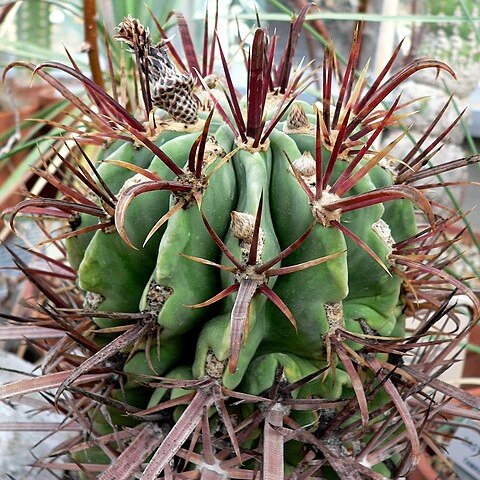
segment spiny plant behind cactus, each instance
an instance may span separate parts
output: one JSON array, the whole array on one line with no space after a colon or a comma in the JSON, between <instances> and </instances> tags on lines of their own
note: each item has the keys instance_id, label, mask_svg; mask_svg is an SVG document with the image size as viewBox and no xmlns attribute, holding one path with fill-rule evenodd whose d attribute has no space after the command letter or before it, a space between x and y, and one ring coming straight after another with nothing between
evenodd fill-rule
<instances>
[{"instance_id":1,"label":"spiny plant behind cactus","mask_svg":"<svg viewBox=\"0 0 480 480\"><path fill-rule=\"evenodd\" d=\"M74 67L48 62L37 67L19 62L59 89L85 117L89 133L73 132L58 175L46 169L37 172L60 191L57 199L28 198L9 212L12 229L17 214L30 215L43 225L49 219L68 221L67 231L49 233L47 240L68 256L68 263L37 254L52 269L30 268L12 251L15 262L40 292L35 319L9 316L11 320L30 324L38 336L45 326L66 332L55 346L37 342L38 347L47 350L42 377L0 387L0 399L56 387L55 406L86 430L53 453L54 458L70 450L71 462L37 461L37 467L69 469L100 480L192 478L213 479L401 478L416 467L424 444L436 449L437 433L450 414L479 416L460 406L450 409L450 399L478 408L479 400L436 379L452 361L448 355L468 333L474 321L438 352L445 317L458 320L450 299L458 290L470 297L474 320L478 319L479 302L463 283L445 273L444 254L454 242L443 235L461 217L427 199L426 192L443 185L425 179L478 160L475 156L429 168L428 162L456 121L431 144L424 144L438 118L405 158L394 160L389 153L405 134L379 151L373 146L384 129L402 119L400 96L385 110L382 103L401 83L420 69L433 68L454 75L448 65L429 59L417 60L390 74L400 46L377 78L367 80L367 67L357 73L361 27L356 30L348 63L338 81L339 93L334 99L333 88L338 70L333 47L325 48L321 78L322 98L310 105L299 98L314 76L308 67L292 69L295 48L308 8L295 17L279 64L275 59L277 37L257 27L246 60L247 94L240 100L217 34L209 41L207 22L202 60L198 59L183 16L177 15L188 66L160 28L163 40L156 45L137 19L125 18L115 35L134 55L146 114L141 121ZM57 68L83 82L86 97L74 96L44 69ZM113 141L94 164L84 144ZM404 327L407 315L419 321L413 332ZM216 51L224 71L213 74Z\"/></svg>"}]
</instances>

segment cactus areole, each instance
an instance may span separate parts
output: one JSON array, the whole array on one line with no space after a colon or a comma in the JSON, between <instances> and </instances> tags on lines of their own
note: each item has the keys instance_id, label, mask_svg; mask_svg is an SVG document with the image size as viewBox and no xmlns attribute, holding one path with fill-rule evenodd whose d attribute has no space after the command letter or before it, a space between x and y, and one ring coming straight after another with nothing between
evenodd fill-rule
<instances>
[{"instance_id":1,"label":"cactus areole","mask_svg":"<svg viewBox=\"0 0 480 480\"><path fill-rule=\"evenodd\" d=\"M245 53L247 93L240 98L218 35L206 31L202 57L198 58L183 16L176 14L185 55L176 51L161 28L162 40L156 44L138 20L126 17L114 35L133 59L145 115L129 113L115 87L109 95L74 67L50 62L38 66L22 63L53 85L88 119L89 131L72 134L76 143L60 156L73 181L60 183L52 173L41 173L62 195L56 199L27 198L11 213L12 226L18 213L69 220L68 233L52 232L50 242L66 242L67 268L75 282L67 293L43 282L36 282L46 299L45 312L69 334L56 349L59 362L47 361L45 376L67 371L57 384L56 401L68 411L72 402L88 414L82 419L91 442L75 446L70 467L90 479L215 479L400 478L416 467L428 427L430 404L418 392L432 380L427 363L417 369L403 365L402 356L419 344L430 326L443 314L454 289L471 296L475 317L479 303L464 285L443 271L441 254L450 244L441 234L456 218L443 218L445 212L428 200L424 179L460 166L468 160L429 168L428 161L453 124L432 144L422 138L405 158L395 159L390 153L399 141L409 141L404 133L389 145L378 149L379 134L402 118L402 100L389 95L416 71L429 68L454 76L447 64L423 58L394 70L400 46L377 78L370 79L358 66L361 26L356 29L348 62L339 70L333 46L324 49L322 69L294 65L294 51L309 7L294 18L280 61L276 55L277 36L260 27L254 30ZM57 83L46 67L60 69L83 83L87 96L76 96ZM312 102L305 101L303 94L317 76L322 96ZM405 329L406 315L422 319L422 327L413 334ZM85 142L101 144L108 143L93 160Z\"/></svg>"}]
</instances>

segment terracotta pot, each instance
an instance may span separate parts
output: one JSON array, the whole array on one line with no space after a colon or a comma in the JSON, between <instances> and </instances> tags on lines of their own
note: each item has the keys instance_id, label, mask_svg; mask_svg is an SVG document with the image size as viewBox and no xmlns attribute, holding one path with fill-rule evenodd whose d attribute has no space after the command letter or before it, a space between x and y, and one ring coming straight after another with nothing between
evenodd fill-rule
<instances>
[{"instance_id":1,"label":"terracotta pot","mask_svg":"<svg viewBox=\"0 0 480 480\"><path fill-rule=\"evenodd\" d=\"M30 88L26 87L12 87L12 93L20 105L22 102L24 105L18 108L18 113L20 121L35 117L37 112L57 100L55 93L49 86L35 85ZM2 196L0 200L0 212L7 208L16 204L22 199L21 190L29 178L34 174L28 173L8 189ZM0 187L9 179L11 174L25 158L25 152L19 152L11 157L4 163L0 167ZM14 111L0 111L0 133L6 132L14 128L16 124L16 117ZM28 99L28 104L26 104L26 99Z\"/></svg>"},{"instance_id":2,"label":"terracotta pot","mask_svg":"<svg viewBox=\"0 0 480 480\"><path fill-rule=\"evenodd\" d=\"M409 480L435 480L440 478L436 472L433 468L431 464L431 458L427 454L423 454L421 458L417 470L412 474L408 476Z\"/></svg>"},{"instance_id":3,"label":"terracotta pot","mask_svg":"<svg viewBox=\"0 0 480 480\"><path fill-rule=\"evenodd\" d=\"M7 181L11 174L22 161L25 156L20 152L9 158L7 162L0 166L0 187ZM21 195L19 191L19 185L13 185L2 197L0 201L0 212L7 208L17 204L21 199ZM5 132L15 127L15 114L11 111L6 111L4 112L0 112L0 132ZM32 116L39 109L39 103L35 102L34 104L19 110L20 120L23 120Z\"/></svg>"},{"instance_id":4,"label":"terracotta pot","mask_svg":"<svg viewBox=\"0 0 480 480\"><path fill-rule=\"evenodd\" d=\"M473 352L467 351L465 360L464 364L463 375L465 377L480 377L480 364L478 354ZM476 325L470 332L468 342L474 345L480 346L480 326Z\"/></svg>"},{"instance_id":5,"label":"terracotta pot","mask_svg":"<svg viewBox=\"0 0 480 480\"><path fill-rule=\"evenodd\" d=\"M409 475L408 478L410 480L440 480L442 477L439 476L438 469L434 467L433 462L435 458L427 454L429 453L424 452L421 457L420 462L415 472ZM465 389L469 391L468 392L480 398L480 386ZM455 404L455 400L451 403Z\"/></svg>"},{"instance_id":6,"label":"terracotta pot","mask_svg":"<svg viewBox=\"0 0 480 480\"><path fill-rule=\"evenodd\" d=\"M473 242L472 238L469 232L465 230L463 223L459 222L456 224L451 226L447 232L450 238L455 237L460 234L461 236L460 240L457 246L471 259L478 256L477 249ZM480 365L479 358L477 353L467 351L463 366L463 377L480 377ZM480 325L476 325L471 330L468 338L468 342L474 345L480 346ZM473 288L480 289L480 279L471 279ZM461 273L463 274L471 276L472 272L468 269ZM476 238L480 243L480 232L474 232Z\"/></svg>"}]
</instances>

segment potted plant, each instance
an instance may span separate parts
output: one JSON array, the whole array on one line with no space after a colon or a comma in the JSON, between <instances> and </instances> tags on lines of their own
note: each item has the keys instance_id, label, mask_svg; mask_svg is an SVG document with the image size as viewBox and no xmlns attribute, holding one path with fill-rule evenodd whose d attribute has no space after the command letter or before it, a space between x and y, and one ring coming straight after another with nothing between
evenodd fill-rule
<instances>
[{"instance_id":1,"label":"potted plant","mask_svg":"<svg viewBox=\"0 0 480 480\"><path fill-rule=\"evenodd\" d=\"M199 478L204 479L401 478L416 469L425 445L434 446L439 430L448 420L451 398L461 403L455 410L458 416L480 406L478 398L437 379L452 361L448 355L468 335L472 322L452 337L428 337L432 330L442 331L445 317L457 318L451 299L459 290L471 300L475 322L480 308L479 300L464 284L443 270L443 255L453 242L442 239L442 233L461 218L431 203L416 181L468 164L471 158L436 167L424 166L435 145L417 143L399 163L391 163L388 152L405 137L404 133L378 152L373 141L402 114L400 97L386 110L380 104L408 77L430 67L453 77L451 68L439 61L422 58L394 72L397 49L385 69L370 83L365 69L356 74L361 26L357 28L337 98L331 92L336 62L334 49L324 49L322 97L312 105L299 98L309 82L307 67L293 69L295 49L309 6L294 17L278 63L274 59L280 40L260 26L254 30L246 57L247 94L239 99L217 28L209 33L207 20L200 58L182 15L176 14L185 55L174 47L159 24L160 42L156 43L138 19L127 17L117 26L116 37L134 58L142 114L135 118L112 87L111 95L76 68L50 61L36 67L19 61L10 67L27 67L55 87L79 110L89 129L67 146L72 154L58 156L71 175L59 177L45 169L42 176L60 192L58 199L26 198L9 213L12 226L21 213L44 223L52 219L64 222L64 230L49 232L47 242L57 246L65 259L36 253L47 265L33 270L12 252L16 264L40 291L36 318L11 318L32 327L38 341L42 327L66 332L56 345L43 344L46 355L40 376L0 387L0 400L55 388L52 402L81 432L36 467L76 471L84 478L114 479ZM68 73L82 84L87 96L77 95L57 84L48 68ZM91 158L84 145L111 140L97 159ZM407 315L420 321L414 332L405 330ZM71 456L65 463L55 460L68 450ZM214 57L223 68L214 72Z\"/></svg>"}]
</instances>

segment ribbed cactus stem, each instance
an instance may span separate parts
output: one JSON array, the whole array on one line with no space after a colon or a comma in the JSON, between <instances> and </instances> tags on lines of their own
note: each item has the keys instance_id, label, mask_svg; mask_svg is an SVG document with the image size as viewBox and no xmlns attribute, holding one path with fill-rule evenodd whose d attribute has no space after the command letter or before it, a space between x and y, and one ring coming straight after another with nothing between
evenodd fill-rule
<instances>
[{"instance_id":1,"label":"ribbed cactus stem","mask_svg":"<svg viewBox=\"0 0 480 480\"><path fill-rule=\"evenodd\" d=\"M199 478L203 480L311 478L396 478L418 460L422 438L436 439L439 414L430 421L431 403L423 385L478 409L480 402L465 392L458 396L431 375L438 363L420 361L418 370L400 364L402 352L411 354L449 311L453 295L457 290L470 297L475 322L480 313L479 299L443 269L447 263L441 256L453 242L442 236L457 219L437 219L451 211L427 200L428 188L415 188L415 183L479 161L480 156L421 169L437 149L438 141L425 144L440 116L404 158L391 160L392 149L405 135L376 152L375 139L402 116L399 96L386 111L380 104L416 71L432 68L454 74L445 63L420 58L390 74L400 46L377 78L367 85L365 68L357 78L359 29L356 33L337 99L332 94L334 75L338 75L333 47L324 51L322 99L312 105L298 98L311 77L302 78L308 67L291 71L294 51L309 5L291 23L290 38L277 66L276 37L257 27L247 61L247 98L240 99L222 47L218 48L223 74L213 76L213 54L220 41L215 28L213 48L207 48L211 31L205 21L203 59L198 59L184 16L175 14L187 58L185 63L160 26L161 41L156 45L140 22L128 16L118 27L116 36L134 55L150 130L78 69L50 63L37 67L23 64L55 85L43 68L59 68L84 84L89 103L61 89L89 121L84 141L99 144L107 137L116 139L94 164L78 141L83 163L74 166L75 155L62 160L78 181L37 171L60 192L56 199L28 198L11 211L12 224L20 212L65 221L67 233L50 233L49 242L67 239L68 266L52 260L52 272L30 268L12 253L17 264L41 291L41 306L27 322L41 316L40 323L67 333L47 356L48 377L22 380L15 393L28 385L36 392L41 384L57 390L56 400L63 403L62 392L71 389L61 411L87 412L88 420L77 418L93 440L75 447L74 459L83 471L91 462L106 480L140 474L142 479ZM404 324L408 314L422 324L411 338ZM8 385L0 391L0 400L13 392ZM425 341L422 351L436 347L438 342ZM82 392L74 385L87 378ZM439 137L448 135L458 118ZM208 110L200 112L197 97ZM446 364L440 353L438 367ZM442 415L441 401L434 407Z\"/></svg>"}]
</instances>

